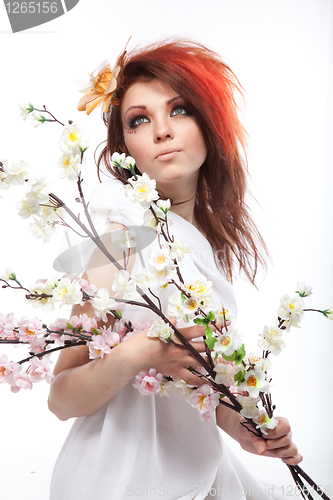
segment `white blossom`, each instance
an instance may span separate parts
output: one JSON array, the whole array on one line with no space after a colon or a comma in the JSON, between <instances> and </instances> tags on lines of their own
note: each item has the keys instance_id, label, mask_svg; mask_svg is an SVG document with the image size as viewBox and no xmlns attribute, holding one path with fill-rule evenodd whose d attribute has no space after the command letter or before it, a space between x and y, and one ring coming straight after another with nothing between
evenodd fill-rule
<instances>
[{"instance_id":1,"label":"white blossom","mask_svg":"<svg viewBox=\"0 0 333 500\"><path fill-rule=\"evenodd\" d=\"M31 114L32 117L31 124L34 128L40 127L39 126L46 121L45 117L38 111L33 111Z\"/></svg>"},{"instance_id":2,"label":"white blossom","mask_svg":"<svg viewBox=\"0 0 333 500\"><path fill-rule=\"evenodd\" d=\"M177 261L181 261L183 258L185 253L190 253L191 251L190 247L182 242L180 238L177 235L174 239L174 242L170 244L170 257L173 259L177 259ZM169 221L170 223L169 218L168 223L170 226Z\"/></svg>"},{"instance_id":3,"label":"white blossom","mask_svg":"<svg viewBox=\"0 0 333 500\"><path fill-rule=\"evenodd\" d=\"M258 397L254 398L249 396L247 397L239 395L237 395L236 398L238 402L242 405L242 409L239 413L244 417L253 419L253 417L259 416L259 410L257 407L257 403L259 402L260 398Z\"/></svg>"},{"instance_id":4,"label":"white blossom","mask_svg":"<svg viewBox=\"0 0 333 500\"><path fill-rule=\"evenodd\" d=\"M34 111L34 107L31 103L27 102L23 102L19 104L19 107L21 111L20 116L25 121L32 111Z\"/></svg>"},{"instance_id":5,"label":"white blossom","mask_svg":"<svg viewBox=\"0 0 333 500\"><path fill-rule=\"evenodd\" d=\"M144 208L148 208L152 202L158 198L158 194L156 190L156 181L150 178L147 173L143 173L142 176L131 177L128 181L131 184L125 186L125 195L133 202L137 202Z\"/></svg>"},{"instance_id":6,"label":"white blossom","mask_svg":"<svg viewBox=\"0 0 333 500\"><path fill-rule=\"evenodd\" d=\"M155 216L150 209L146 210L144 213L143 218L143 222L142 227L147 228L151 228L155 230L158 234L160 234L162 229L162 226L165 222L165 216L163 212L158 208L154 208ZM168 220L169 226L171 225Z\"/></svg>"},{"instance_id":7,"label":"white blossom","mask_svg":"<svg viewBox=\"0 0 333 500\"><path fill-rule=\"evenodd\" d=\"M81 141L85 140L84 134L82 130L78 125L74 124L70 124L70 125L64 128L62 132L61 139L59 145L59 147L64 154L70 155L74 154L79 154L80 150L79 148Z\"/></svg>"},{"instance_id":8,"label":"white blossom","mask_svg":"<svg viewBox=\"0 0 333 500\"><path fill-rule=\"evenodd\" d=\"M25 196L27 200L34 200L40 204L48 203L49 199L48 194L49 186L47 182L44 177L39 177L28 182L27 187L28 189Z\"/></svg>"},{"instance_id":9,"label":"white blossom","mask_svg":"<svg viewBox=\"0 0 333 500\"><path fill-rule=\"evenodd\" d=\"M260 347L264 350L270 350L273 355L277 355L282 352L282 348L286 346L284 340L282 339L282 335L283 331L276 326L269 327L265 326L262 334L259 334L260 338L258 342L259 347Z\"/></svg>"},{"instance_id":10,"label":"white blossom","mask_svg":"<svg viewBox=\"0 0 333 500\"><path fill-rule=\"evenodd\" d=\"M304 306L304 302L302 298L298 296L291 298L286 294L284 294L281 299L281 305L278 310L278 316L287 323L286 325L288 330L290 326L299 327L301 326L299 324L304 314L303 310Z\"/></svg>"},{"instance_id":11,"label":"white blossom","mask_svg":"<svg viewBox=\"0 0 333 500\"><path fill-rule=\"evenodd\" d=\"M136 246L136 241L132 238L135 236L136 232L132 229L126 231L122 229L116 229L118 230L114 230L110 233L112 241L117 248L121 251L126 251L130 248L132 248Z\"/></svg>"},{"instance_id":12,"label":"white blossom","mask_svg":"<svg viewBox=\"0 0 333 500\"><path fill-rule=\"evenodd\" d=\"M16 280L16 275L13 269L9 267L7 267L5 273L3 273L1 274L1 278L6 281L12 280Z\"/></svg>"},{"instance_id":13,"label":"white blossom","mask_svg":"<svg viewBox=\"0 0 333 500\"><path fill-rule=\"evenodd\" d=\"M3 181L5 184L12 185L23 185L28 177L29 164L21 160L17 163L12 163L6 166L5 172L6 176Z\"/></svg>"},{"instance_id":14,"label":"white blossom","mask_svg":"<svg viewBox=\"0 0 333 500\"><path fill-rule=\"evenodd\" d=\"M177 321L183 320L185 315L184 311L183 302L181 296L181 292L177 290L172 294L169 296L168 300L168 304L167 313L169 317L175 317Z\"/></svg>"},{"instance_id":15,"label":"white blossom","mask_svg":"<svg viewBox=\"0 0 333 500\"><path fill-rule=\"evenodd\" d=\"M32 216L33 215L39 215L40 211L40 205L39 205L37 200L36 199L32 199L22 198L22 199L18 201L16 205L18 209L18 214L21 218L26 219Z\"/></svg>"},{"instance_id":16,"label":"white blossom","mask_svg":"<svg viewBox=\"0 0 333 500\"><path fill-rule=\"evenodd\" d=\"M269 418L265 409L260 409L258 415L256 415L252 418L256 425L257 423L256 428L261 430L262 433L266 435L267 434L266 430L269 429L274 429L278 423L278 421L275 417Z\"/></svg>"},{"instance_id":17,"label":"white blossom","mask_svg":"<svg viewBox=\"0 0 333 500\"><path fill-rule=\"evenodd\" d=\"M148 293L149 289L153 288L157 286L157 281L156 276L151 272L147 272L149 273L142 273L135 276L135 280L138 285L144 292L144 293Z\"/></svg>"},{"instance_id":18,"label":"white blossom","mask_svg":"<svg viewBox=\"0 0 333 500\"><path fill-rule=\"evenodd\" d=\"M251 370L246 373L244 382L240 384L239 389L242 391L247 391L251 397L255 398L259 396L259 392L268 392L268 388L269 384L266 380L264 371L259 370Z\"/></svg>"},{"instance_id":19,"label":"white blossom","mask_svg":"<svg viewBox=\"0 0 333 500\"><path fill-rule=\"evenodd\" d=\"M109 292L107 288L101 288L97 290L97 295L91 301L93 307L95 311L97 318L101 318L105 323L107 320L107 314L112 310L117 310L117 305L116 301L109 296Z\"/></svg>"},{"instance_id":20,"label":"white blossom","mask_svg":"<svg viewBox=\"0 0 333 500\"><path fill-rule=\"evenodd\" d=\"M72 282L67 278L63 278L59 280L57 286L53 290L53 296L55 301L60 301L64 304L68 304L72 305L81 303L82 297L82 293L80 285L76 282Z\"/></svg>"},{"instance_id":21,"label":"white blossom","mask_svg":"<svg viewBox=\"0 0 333 500\"><path fill-rule=\"evenodd\" d=\"M121 295L125 296L124 297L124 298L128 298L136 289L136 284L134 280L131 280L128 271L124 270L122 270L115 274L114 279L112 286L112 290L116 292L116 296Z\"/></svg>"},{"instance_id":22,"label":"white blossom","mask_svg":"<svg viewBox=\"0 0 333 500\"><path fill-rule=\"evenodd\" d=\"M213 283L207 279L204 275L198 275L193 282L186 283L185 286L186 291L190 293L192 297L202 298L206 297L210 294Z\"/></svg>"},{"instance_id":23,"label":"white blossom","mask_svg":"<svg viewBox=\"0 0 333 500\"><path fill-rule=\"evenodd\" d=\"M156 201L157 206L165 213L170 209L171 205L170 199L164 200L160 199Z\"/></svg>"},{"instance_id":24,"label":"white blossom","mask_svg":"<svg viewBox=\"0 0 333 500\"><path fill-rule=\"evenodd\" d=\"M229 328L227 332L217 337L217 341L214 345L214 351L219 354L225 354L226 356L230 356L242 346L242 340L237 337L237 332L233 328Z\"/></svg>"},{"instance_id":25,"label":"white blossom","mask_svg":"<svg viewBox=\"0 0 333 500\"><path fill-rule=\"evenodd\" d=\"M81 156L72 154L64 154L59 160L57 165L58 167L58 174L60 178L67 178L68 180L72 180L76 181L81 167Z\"/></svg>"},{"instance_id":26,"label":"white blossom","mask_svg":"<svg viewBox=\"0 0 333 500\"><path fill-rule=\"evenodd\" d=\"M154 337L158 338L164 342L166 343L167 342L172 339L174 333L172 328L161 319L159 319L152 324L147 335L149 337Z\"/></svg>"},{"instance_id":27,"label":"white blossom","mask_svg":"<svg viewBox=\"0 0 333 500\"><path fill-rule=\"evenodd\" d=\"M329 319L333 320L333 307L330 308L323 311L324 316L328 318Z\"/></svg>"},{"instance_id":28,"label":"white blossom","mask_svg":"<svg viewBox=\"0 0 333 500\"><path fill-rule=\"evenodd\" d=\"M256 369L259 369L265 372L271 369L272 365L271 361L268 357L264 358L258 356L252 353L250 353L247 355L248 356L243 358L243 362L245 363L247 367L251 365L255 365Z\"/></svg>"},{"instance_id":29,"label":"white blossom","mask_svg":"<svg viewBox=\"0 0 333 500\"><path fill-rule=\"evenodd\" d=\"M35 307L41 307L42 310L46 312L52 311L54 309L53 294L53 289L45 283L41 282L37 282L30 287L30 294L36 294L40 295L44 294L46 295L50 295L50 297L39 298L35 300L31 300L30 303Z\"/></svg>"},{"instance_id":30,"label":"white blossom","mask_svg":"<svg viewBox=\"0 0 333 500\"><path fill-rule=\"evenodd\" d=\"M301 297L305 297L309 296L313 293L312 291L312 287L303 282L299 282L298 284L297 282L297 289L296 293L298 293Z\"/></svg>"},{"instance_id":31,"label":"white blossom","mask_svg":"<svg viewBox=\"0 0 333 500\"><path fill-rule=\"evenodd\" d=\"M157 271L162 271L173 263L169 255L169 249L165 247L163 248L158 248L153 250L151 254L150 258L148 261L155 269Z\"/></svg>"},{"instance_id":32,"label":"white blossom","mask_svg":"<svg viewBox=\"0 0 333 500\"><path fill-rule=\"evenodd\" d=\"M221 299L220 303L220 307L217 313L218 316L222 324L224 324L224 317L226 321L232 321L233 318L234 320L234 316L232 312L232 311L226 308L224 303Z\"/></svg>"},{"instance_id":33,"label":"white blossom","mask_svg":"<svg viewBox=\"0 0 333 500\"><path fill-rule=\"evenodd\" d=\"M133 171L135 164L135 159L130 156L126 156L124 152L120 154L116 152L112 154L111 161L111 167L115 167L114 166L126 169Z\"/></svg>"},{"instance_id":34,"label":"white blossom","mask_svg":"<svg viewBox=\"0 0 333 500\"><path fill-rule=\"evenodd\" d=\"M5 190L9 189L10 185L9 183L5 183L4 181L7 175L5 171L7 163L8 162L4 159L0 159L0 163L2 163L2 169L0 169L0 190ZM2 196L0 193L0 197L2 198Z\"/></svg>"},{"instance_id":35,"label":"white blossom","mask_svg":"<svg viewBox=\"0 0 333 500\"><path fill-rule=\"evenodd\" d=\"M234 366L227 363L217 361L215 364L214 370L217 374L215 379L216 383L221 384L223 384L229 386L233 384L234 384L234 376L236 372L236 368Z\"/></svg>"},{"instance_id":36,"label":"white blossom","mask_svg":"<svg viewBox=\"0 0 333 500\"><path fill-rule=\"evenodd\" d=\"M49 224L43 220L41 219L38 220L34 217L35 222L29 225L29 228L32 234L39 239L41 239L43 243L49 242L51 239L55 231L55 227L51 224Z\"/></svg>"},{"instance_id":37,"label":"white blossom","mask_svg":"<svg viewBox=\"0 0 333 500\"><path fill-rule=\"evenodd\" d=\"M175 278L174 271L174 266L172 265L166 267L160 271L156 269L154 270L154 274L156 278L157 282L157 284L161 287L165 287L168 283L171 280Z\"/></svg>"},{"instance_id":38,"label":"white blossom","mask_svg":"<svg viewBox=\"0 0 333 500\"><path fill-rule=\"evenodd\" d=\"M188 317L190 319L194 318L196 312L201 305L199 302L199 300L193 297L189 297L191 298L186 298L183 303L183 309L184 315Z\"/></svg>"}]
</instances>

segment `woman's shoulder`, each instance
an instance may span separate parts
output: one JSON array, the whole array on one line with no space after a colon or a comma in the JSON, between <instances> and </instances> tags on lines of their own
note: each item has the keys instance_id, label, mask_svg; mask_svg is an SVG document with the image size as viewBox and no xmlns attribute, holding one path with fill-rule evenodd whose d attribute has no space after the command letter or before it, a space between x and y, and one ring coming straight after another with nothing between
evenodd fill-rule
<instances>
[{"instance_id":1,"label":"woman's shoulder","mask_svg":"<svg viewBox=\"0 0 333 500\"><path fill-rule=\"evenodd\" d=\"M126 197L125 198L124 185L118 180L113 178L106 181L99 183L92 191L89 198L89 208L96 210L106 208L110 208L121 201L125 201Z\"/></svg>"}]
</instances>

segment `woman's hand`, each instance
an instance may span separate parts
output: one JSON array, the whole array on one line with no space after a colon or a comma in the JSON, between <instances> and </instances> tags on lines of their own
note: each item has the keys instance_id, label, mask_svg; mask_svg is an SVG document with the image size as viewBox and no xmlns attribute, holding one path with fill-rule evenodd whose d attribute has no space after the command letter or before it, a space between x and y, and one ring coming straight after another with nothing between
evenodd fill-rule
<instances>
[{"instance_id":1,"label":"woman's hand","mask_svg":"<svg viewBox=\"0 0 333 500\"><path fill-rule=\"evenodd\" d=\"M291 465L296 465L302 461L302 457L298 451L297 446L293 443L291 429L289 422L286 418L281 417L277 417L278 425L273 429L267 431L267 435L263 435L263 438L255 436L240 424L243 418L239 416L239 421L235 423L234 432L234 437L240 444L242 448L251 453L272 457L280 458L285 463Z\"/></svg>"},{"instance_id":2,"label":"woman's hand","mask_svg":"<svg viewBox=\"0 0 333 500\"><path fill-rule=\"evenodd\" d=\"M186 369L189 365L197 367L201 366L191 352L182 347L181 343L175 335L173 337L173 342L166 343L157 338L147 337L148 328L130 338L124 342L123 347L127 346L130 351L128 357L128 361L132 363L134 377L140 370L154 368L162 374L180 378L193 385L201 385L205 382ZM206 350L206 345L204 340L197 340L205 334L205 326L196 325L191 327L181 328L178 330L194 348L198 353L202 353L205 360L207 361L205 354ZM176 320L171 317L170 322L176 326Z\"/></svg>"}]
</instances>

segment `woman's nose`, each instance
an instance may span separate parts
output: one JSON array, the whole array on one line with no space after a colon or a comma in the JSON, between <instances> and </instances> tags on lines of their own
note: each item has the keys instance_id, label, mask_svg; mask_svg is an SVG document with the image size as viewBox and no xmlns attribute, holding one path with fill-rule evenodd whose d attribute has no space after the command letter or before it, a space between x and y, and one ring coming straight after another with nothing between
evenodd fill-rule
<instances>
[{"instance_id":1,"label":"woman's nose","mask_svg":"<svg viewBox=\"0 0 333 500\"><path fill-rule=\"evenodd\" d=\"M174 135L173 130L171 124L168 119L160 119L155 122L154 138L155 142L160 142L166 139L173 139Z\"/></svg>"}]
</instances>

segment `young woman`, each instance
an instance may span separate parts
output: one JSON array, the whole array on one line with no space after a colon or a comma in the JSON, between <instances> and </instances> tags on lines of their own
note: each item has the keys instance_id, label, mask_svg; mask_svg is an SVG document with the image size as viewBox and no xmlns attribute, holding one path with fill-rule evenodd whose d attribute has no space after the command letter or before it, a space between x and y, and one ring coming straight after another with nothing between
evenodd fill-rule
<instances>
[{"instance_id":1,"label":"young woman","mask_svg":"<svg viewBox=\"0 0 333 500\"><path fill-rule=\"evenodd\" d=\"M237 79L217 55L201 45L190 42L172 41L125 53L120 59L116 90L106 97L110 103L104 119L108 127L107 144L99 160L113 176L113 180L102 183L93 193L90 204L91 211L97 222L103 220L106 245L110 243L109 232L120 227L135 228L142 243L139 251L131 256L128 267L134 277L149 270L149 256L158 239L148 240L145 232L140 234L144 210L128 201L123 192L124 177L131 173L118 170L111 162L111 154L116 151L135 157L137 174L146 173L156 181L157 189L161 196L172 199L170 231L193 250L180 264L185 280L201 274L213 282L212 304L223 304L235 313L236 305L230 281L236 265L254 283L258 263L264 262L259 250L264 245L248 213L244 198L246 190L246 167L240 150L245 144L244 132L237 116L235 94L238 90ZM147 322L155 320L157 316L147 309L127 304L122 312L139 330L101 359L90 361L86 346L62 351L56 366L49 401L50 408L60 419L77 418L56 464L51 487L51 500L84 500L90 498L122 500L129 497L181 499L226 498L254 498L258 500L271 498L223 444L217 426L237 440L244 449L252 453L281 458L286 464L297 465L302 459L292 439L288 420L279 417L277 428L269 431L266 439L257 438L240 424L243 418L225 406L218 405L215 419L203 423L196 412L175 389L170 390L167 397L154 396L144 397L133 387L133 380L139 371L154 368L159 372L198 386L198 378L186 369L196 362L190 353L173 345L147 336ZM112 297L113 276L119 271L95 250L83 276L97 286L108 288ZM204 353L203 327L181 322L176 325L199 353ZM172 287L156 290L165 312ZM75 307L74 313L93 315L92 307L87 304L83 308ZM110 316L108 324L114 324Z\"/></svg>"}]
</instances>

